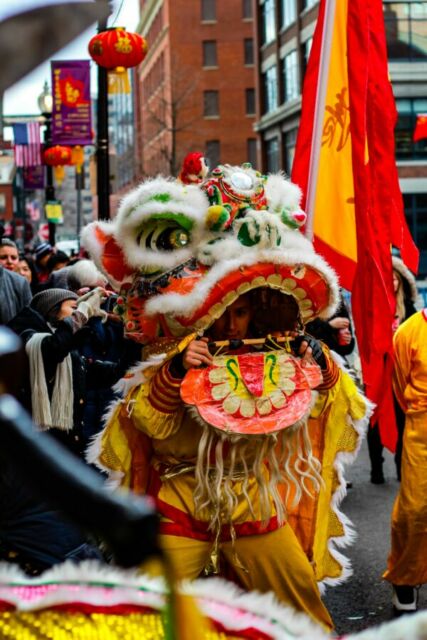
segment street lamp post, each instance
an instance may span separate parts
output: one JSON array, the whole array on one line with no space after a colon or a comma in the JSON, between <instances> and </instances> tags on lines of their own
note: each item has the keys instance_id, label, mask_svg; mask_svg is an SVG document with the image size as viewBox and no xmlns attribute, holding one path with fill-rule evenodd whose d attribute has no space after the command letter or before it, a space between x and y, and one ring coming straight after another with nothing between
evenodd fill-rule
<instances>
[{"instance_id":1,"label":"street lamp post","mask_svg":"<svg viewBox=\"0 0 427 640\"><path fill-rule=\"evenodd\" d=\"M53 99L47 80L44 85L43 90L38 99L38 105L41 112L45 119L45 125L44 140L45 148L52 146L51 129L52 121ZM55 200L55 190L53 180L53 171L52 166L46 165L45 203ZM48 221L49 235L49 242L52 246L55 246L56 238L56 223Z\"/></svg>"},{"instance_id":2,"label":"street lamp post","mask_svg":"<svg viewBox=\"0 0 427 640\"><path fill-rule=\"evenodd\" d=\"M98 206L98 219L105 220L110 220L110 182L109 151L108 116L108 70L98 64L98 90L97 113L97 146L96 150L97 166L97 184ZM103 32L107 27L107 19L98 23L98 32Z\"/></svg>"}]
</instances>

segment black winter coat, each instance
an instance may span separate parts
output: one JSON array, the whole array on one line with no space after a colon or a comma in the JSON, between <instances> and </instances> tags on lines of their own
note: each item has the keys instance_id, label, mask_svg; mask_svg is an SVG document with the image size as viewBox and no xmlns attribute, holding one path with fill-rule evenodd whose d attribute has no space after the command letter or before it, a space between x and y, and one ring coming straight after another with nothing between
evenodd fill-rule
<instances>
[{"instance_id":1,"label":"black winter coat","mask_svg":"<svg viewBox=\"0 0 427 640\"><path fill-rule=\"evenodd\" d=\"M112 386L124 373L126 369L126 364L94 361L84 357L79 351L84 334L81 330L73 334L71 319L60 320L53 331L42 316L30 307L25 307L8 325L22 340L26 344L35 333L46 333L50 334L43 340L41 348L49 397L52 397L57 366L70 354L72 361L72 368L74 399L73 416L73 429L69 432L53 428L49 432L78 455L82 455L84 447L82 432L84 409L88 391L95 388ZM19 399L25 408L31 413L31 397L29 367L21 388Z\"/></svg>"},{"instance_id":2,"label":"black winter coat","mask_svg":"<svg viewBox=\"0 0 427 640\"><path fill-rule=\"evenodd\" d=\"M329 323L330 322L320 319L316 319L306 324L306 328L307 332L323 342L331 349L343 357L351 354L355 347L355 340L353 336L353 332L351 322L349 328L352 335L352 338L349 344L345 345L341 345L338 340L339 335L338 330L333 328ZM341 297L341 302L339 307L335 313L330 319L338 317L342 317L350 319L349 313L343 299Z\"/></svg>"}]
</instances>

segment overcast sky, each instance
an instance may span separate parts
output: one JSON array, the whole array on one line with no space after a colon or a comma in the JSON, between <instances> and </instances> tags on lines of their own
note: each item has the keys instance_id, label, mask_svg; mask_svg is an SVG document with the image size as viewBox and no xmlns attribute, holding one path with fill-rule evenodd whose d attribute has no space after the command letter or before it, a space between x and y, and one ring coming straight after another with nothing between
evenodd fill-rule
<instances>
[{"instance_id":1,"label":"overcast sky","mask_svg":"<svg viewBox=\"0 0 427 640\"><path fill-rule=\"evenodd\" d=\"M42 64L5 92L4 97L3 109L4 115L39 114L37 99L42 91L45 80L50 83L50 59ZM130 32L137 27L139 14L139 0L113 0L113 12L109 21L109 27L113 24L126 27ZM97 32L95 23L92 28L83 33L66 47L55 53L52 59L88 59L87 45L90 39ZM13 14L43 5L54 4L59 0L0 0L0 21ZM92 88L96 80L96 74L92 73ZM96 67L95 63L92 63L94 72ZM78 0L68 0L69 3Z\"/></svg>"}]
</instances>

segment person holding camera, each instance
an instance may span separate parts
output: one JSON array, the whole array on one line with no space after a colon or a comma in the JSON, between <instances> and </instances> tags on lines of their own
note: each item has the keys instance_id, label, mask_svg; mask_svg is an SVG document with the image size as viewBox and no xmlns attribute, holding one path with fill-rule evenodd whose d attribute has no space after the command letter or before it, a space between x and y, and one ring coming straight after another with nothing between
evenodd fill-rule
<instances>
[{"instance_id":1,"label":"person holding camera","mask_svg":"<svg viewBox=\"0 0 427 640\"><path fill-rule=\"evenodd\" d=\"M35 422L41 430L48 430L78 455L82 455L86 444L82 432L84 409L89 390L98 386L111 386L123 375L124 370L119 364L86 358L79 351L82 338L82 331L92 317L105 318L107 313L101 308L108 295L105 289L97 288L79 298L77 294L65 289L53 288L40 292L33 297L31 303L9 322L9 327L23 340L28 361L27 375L21 390L21 401L32 415Z\"/></svg>"}]
</instances>

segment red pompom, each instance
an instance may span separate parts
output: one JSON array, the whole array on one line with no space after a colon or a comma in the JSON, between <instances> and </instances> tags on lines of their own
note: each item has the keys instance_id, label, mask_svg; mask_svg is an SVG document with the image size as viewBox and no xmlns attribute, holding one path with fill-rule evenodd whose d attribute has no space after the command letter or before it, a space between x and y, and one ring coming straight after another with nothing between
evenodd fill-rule
<instances>
[{"instance_id":1,"label":"red pompom","mask_svg":"<svg viewBox=\"0 0 427 640\"><path fill-rule=\"evenodd\" d=\"M184 184L188 184L201 182L207 174L208 170L203 153L197 152L188 153L184 159L179 178Z\"/></svg>"}]
</instances>

